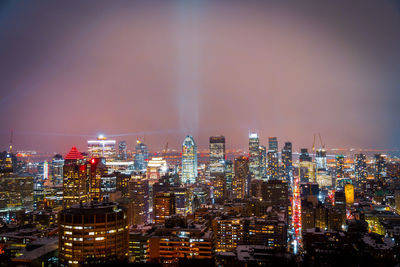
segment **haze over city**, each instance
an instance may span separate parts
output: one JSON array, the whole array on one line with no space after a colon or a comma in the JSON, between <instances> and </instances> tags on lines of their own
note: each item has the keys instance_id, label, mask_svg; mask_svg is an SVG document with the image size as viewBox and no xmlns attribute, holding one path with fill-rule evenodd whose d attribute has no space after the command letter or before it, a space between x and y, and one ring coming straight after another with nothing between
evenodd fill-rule
<instances>
[{"instance_id":1,"label":"haze over city","mask_svg":"<svg viewBox=\"0 0 400 267\"><path fill-rule=\"evenodd\" d=\"M321 133L328 147L344 147L394 149L399 148L399 112L400 22L399 5L397 1L345 1L338 3L271 1L267 4L260 1L109 1L84 2L70 1L61 3L5 1L0 5L0 74L1 150L9 146L10 130L13 129L16 148L66 152L72 144L84 148L88 136L95 136L101 132L110 136L123 134L128 142L133 143L137 136L144 138L153 150L160 149L168 141L171 147L179 148L186 134L192 134L201 149L208 146L208 136L222 134L226 136L228 148L246 148L248 131L257 131L264 140L269 136L279 136L280 140L291 140L296 148L312 146L313 133Z\"/></svg>"}]
</instances>

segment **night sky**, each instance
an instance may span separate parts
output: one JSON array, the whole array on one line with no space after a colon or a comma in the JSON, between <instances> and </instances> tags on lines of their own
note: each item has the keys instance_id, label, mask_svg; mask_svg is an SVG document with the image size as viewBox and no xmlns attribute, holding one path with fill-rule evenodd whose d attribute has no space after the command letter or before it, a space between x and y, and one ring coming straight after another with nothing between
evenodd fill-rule
<instances>
[{"instance_id":1,"label":"night sky","mask_svg":"<svg viewBox=\"0 0 400 267\"><path fill-rule=\"evenodd\" d=\"M277 136L281 147L284 141L293 141L295 149L312 146L313 133L321 133L327 147L344 147L390 149L400 149L400 1L267 1L212 1L1 1L0 3L0 147L3 151L9 144L10 129L14 130L14 148L66 153L73 144L85 152L87 139L97 134L116 135L118 140L127 140L130 149L137 136L144 137L152 150L161 150L168 141L171 148L179 148L186 134L193 135L200 148L207 148L209 135L225 135L228 148L248 148L248 131L257 131L265 145L269 136Z\"/></svg>"}]
</instances>

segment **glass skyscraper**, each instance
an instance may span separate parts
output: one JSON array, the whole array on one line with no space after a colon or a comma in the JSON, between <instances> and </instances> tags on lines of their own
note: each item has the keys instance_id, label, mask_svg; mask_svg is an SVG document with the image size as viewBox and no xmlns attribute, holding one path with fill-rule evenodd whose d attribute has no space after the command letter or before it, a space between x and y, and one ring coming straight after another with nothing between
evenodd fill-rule
<instances>
[{"instance_id":1,"label":"glass skyscraper","mask_svg":"<svg viewBox=\"0 0 400 267\"><path fill-rule=\"evenodd\" d=\"M138 140L137 139L137 144L135 148L135 157L134 166L136 170L141 171L146 170L147 166L147 162L149 158L149 154L147 145Z\"/></svg>"},{"instance_id":2,"label":"glass skyscraper","mask_svg":"<svg viewBox=\"0 0 400 267\"><path fill-rule=\"evenodd\" d=\"M192 136L186 136L182 145L182 183L185 184L192 184L196 182L197 174L197 147Z\"/></svg>"},{"instance_id":3,"label":"glass skyscraper","mask_svg":"<svg viewBox=\"0 0 400 267\"><path fill-rule=\"evenodd\" d=\"M209 157L210 165L210 172L211 174L220 173L218 174L224 173L225 157L225 137L223 136L211 136L209 142L210 140L210 153Z\"/></svg>"},{"instance_id":4,"label":"glass skyscraper","mask_svg":"<svg viewBox=\"0 0 400 267\"><path fill-rule=\"evenodd\" d=\"M249 169L251 176L252 179L259 179L261 178L260 171L260 157L259 142L259 138L257 133L250 133L249 136Z\"/></svg>"}]
</instances>

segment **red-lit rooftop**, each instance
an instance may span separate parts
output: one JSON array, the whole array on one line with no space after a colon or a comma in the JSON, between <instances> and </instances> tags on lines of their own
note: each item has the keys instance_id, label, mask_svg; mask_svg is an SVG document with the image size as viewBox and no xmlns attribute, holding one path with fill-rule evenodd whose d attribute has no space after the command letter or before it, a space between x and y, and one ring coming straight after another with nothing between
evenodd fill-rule
<instances>
[{"instance_id":1,"label":"red-lit rooftop","mask_svg":"<svg viewBox=\"0 0 400 267\"><path fill-rule=\"evenodd\" d=\"M69 152L65 157L65 161L66 160L83 159L83 157L81 153L79 152L75 146L73 146Z\"/></svg>"}]
</instances>

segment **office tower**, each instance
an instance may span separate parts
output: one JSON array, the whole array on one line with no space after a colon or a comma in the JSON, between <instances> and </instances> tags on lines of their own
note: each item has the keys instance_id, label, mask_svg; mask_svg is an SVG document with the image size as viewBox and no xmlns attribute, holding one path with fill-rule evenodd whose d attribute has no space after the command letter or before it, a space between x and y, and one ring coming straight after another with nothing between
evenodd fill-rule
<instances>
[{"instance_id":1,"label":"office tower","mask_svg":"<svg viewBox=\"0 0 400 267\"><path fill-rule=\"evenodd\" d=\"M212 259L214 251L213 240L213 232L204 224L197 224L196 227L192 227L184 220L173 220L171 219L167 221L168 227L160 227L149 237L148 244L148 261L151 263L157 263L163 266L180 266L180 264L174 264L180 262L179 260L188 261L188 262L185 266L194 260ZM206 264L210 261L204 262L200 261L205 266L209 266Z\"/></svg>"},{"instance_id":2,"label":"office tower","mask_svg":"<svg viewBox=\"0 0 400 267\"><path fill-rule=\"evenodd\" d=\"M230 160L226 160L225 165L225 176L226 184L227 196L230 197L231 197L232 191L233 173L233 162Z\"/></svg>"},{"instance_id":3,"label":"office tower","mask_svg":"<svg viewBox=\"0 0 400 267\"><path fill-rule=\"evenodd\" d=\"M346 184L344 188L345 193L346 203L347 205L351 205L354 204L354 186L351 184Z\"/></svg>"},{"instance_id":4,"label":"office tower","mask_svg":"<svg viewBox=\"0 0 400 267\"><path fill-rule=\"evenodd\" d=\"M356 182L359 183L365 180L367 176L367 172L366 155L364 154L355 154L354 157L354 169Z\"/></svg>"},{"instance_id":5,"label":"office tower","mask_svg":"<svg viewBox=\"0 0 400 267\"><path fill-rule=\"evenodd\" d=\"M68 208L75 204L84 203L88 202L88 178L86 161L84 159L82 155L77 149L76 147L72 147L68 154L65 156L63 170L63 207Z\"/></svg>"},{"instance_id":6,"label":"office tower","mask_svg":"<svg viewBox=\"0 0 400 267\"><path fill-rule=\"evenodd\" d=\"M87 163L89 178L88 191L89 201L102 201L103 199L103 195L101 191L101 187L102 177L108 175L108 171L106 165L105 159L103 158L91 158Z\"/></svg>"},{"instance_id":7,"label":"office tower","mask_svg":"<svg viewBox=\"0 0 400 267\"><path fill-rule=\"evenodd\" d=\"M161 177L163 177L167 174L168 170L168 166L166 161L161 157L153 157L152 159L148 161L146 175L148 179L155 181L159 181Z\"/></svg>"},{"instance_id":8,"label":"office tower","mask_svg":"<svg viewBox=\"0 0 400 267\"><path fill-rule=\"evenodd\" d=\"M263 179L266 179L267 177L267 154L266 147L262 145L259 147L260 155L260 174Z\"/></svg>"},{"instance_id":9,"label":"office tower","mask_svg":"<svg viewBox=\"0 0 400 267\"><path fill-rule=\"evenodd\" d=\"M277 152L278 150L278 144L277 137L269 137L268 146L268 151L273 151Z\"/></svg>"},{"instance_id":10,"label":"office tower","mask_svg":"<svg viewBox=\"0 0 400 267\"><path fill-rule=\"evenodd\" d=\"M285 221L281 220L278 218L261 218L252 217L244 219L244 226L245 240L244 244L249 245L256 245L265 246L269 249L275 251L284 251L287 246L287 227Z\"/></svg>"},{"instance_id":11,"label":"office tower","mask_svg":"<svg viewBox=\"0 0 400 267\"><path fill-rule=\"evenodd\" d=\"M113 203L93 203L84 205L77 205L71 208L65 209L58 213L59 233L59 246L58 250L59 256L59 261L62 266L74 266L91 265L115 261L125 261L128 256L128 221L125 209Z\"/></svg>"},{"instance_id":12,"label":"office tower","mask_svg":"<svg viewBox=\"0 0 400 267\"><path fill-rule=\"evenodd\" d=\"M260 171L260 159L259 142L259 138L257 133L250 133L249 136L249 168L250 174L252 179L259 179L261 178Z\"/></svg>"},{"instance_id":13,"label":"office tower","mask_svg":"<svg viewBox=\"0 0 400 267\"><path fill-rule=\"evenodd\" d=\"M102 135L98 135L97 140L88 140L88 150L90 157L103 158L104 158L108 161L112 161L116 159L116 141L114 140L107 140L107 138Z\"/></svg>"},{"instance_id":14,"label":"office tower","mask_svg":"<svg viewBox=\"0 0 400 267\"><path fill-rule=\"evenodd\" d=\"M192 136L186 136L182 145L182 183L185 184L192 184L196 182L197 176L197 147Z\"/></svg>"},{"instance_id":15,"label":"office tower","mask_svg":"<svg viewBox=\"0 0 400 267\"><path fill-rule=\"evenodd\" d=\"M10 152L3 151L5 152L0 152L0 173L13 173L16 166L17 160L16 156Z\"/></svg>"},{"instance_id":16,"label":"office tower","mask_svg":"<svg viewBox=\"0 0 400 267\"><path fill-rule=\"evenodd\" d=\"M301 182L315 182L314 166L312 160L311 155L310 157L307 148L302 148L300 153L299 160L299 168L300 178Z\"/></svg>"},{"instance_id":17,"label":"office tower","mask_svg":"<svg viewBox=\"0 0 400 267\"><path fill-rule=\"evenodd\" d=\"M322 187L327 187L332 186L332 177L328 174L327 167L326 150L323 148L321 148L316 150L316 154L315 158L316 164L316 175L315 173L316 178L316 182Z\"/></svg>"},{"instance_id":18,"label":"office tower","mask_svg":"<svg viewBox=\"0 0 400 267\"><path fill-rule=\"evenodd\" d=\"M223 202L226 197L227 193L226 188L226 184L225 175L223 174L218 174L220 175L216 175L214 180L213 183L213 198L216 204L217 203L223 203Z\"/></svg>"},{"instance_id":19,"label":"office tower","mask_svg":"<svg viewBox=\"0 0 400 267\"><path fill-rule=\"evenodd\" d=\"M324 148L318 149L316 151L315 161L316 159L316 170L318 171L322 170L323 171L327 170L326 150Z\"/></svg>"},{"instance_id":20,"label":"office tower","mask_svg":"<svg viewBox=\"0 0 400 267\"><path fill-rule=\"evenodd\" d=\"M34 177L27 175L23 175L15 174L10 172L8 173L0 173L0 209L5 210L22 209L24 208L31 209L33 204L34 196Z\"/></svg>"},{"instance_id":21,"label":"office tower","mask_svg":"<svg viewBox=\"0 0 400 267\"><path fill-rule=\"evenodd\" d=\"M175 196L175 214L183 216L186 216L187 214L192 212L192 207L191 203L192 197L192 193L189 189L180 187L176 187L178 188L173 188L173 192Z\"/></svg>"},{"instance_id":22,"label":"office tower","mask_svg":"<svg viewBox=\"0 0 400 267\"><path fill-rule=\"evenodd\" d=\"M167 193L161 192L156 194L153 198L154 223L159 224L164 224L166 220L166 219L170 218L174 213L175 215L175 197L174 193Z\"/></svg>"},{"instance_id":23,"label":"office tower","mask_svg":"<svg viewBox=\"0 0 400 267\"><path fill-rule=\"evenodd\" d=\"M106 172L101 175L100 186L100 190L101 196L100 200L105 201L109 201L114 202L116 201L122 197L122 192L121 190L117 190L117 177L115 173L107 174Z\"/></svg>"},{"instance_id":24,"label":"office tower","mask_svg":"<svg viewBox=\"0 0 400 267\"><path fill-rule=\"evenodd\" d=\"M146 170L147 166L147 162L149 158L148 146L139 140L137 140L137 143L135 149L135 157L134 164L135 170L139 171L143 171Z\"/></svg>"},{"instance_id":25,"label":"office tower","mask_svg":"<svg viewBox=\"0 0 400 267\"><path fill-rule=\"evenodd\" d=\"M267 156L268 165L267 170L267 175L268 179L279 179L278 153L275 151L268 151Z\"/></svg>"},{"instance_id":26,"label":"office tower","mask_svg":"<svg viewBox=\"0 0 400 267\"><path fill-rule=\"evenodd\" d=\"M302 162L304 161L311 162L312 160L311 156L309 156L308 149L306 148L301 148L300 156L299 157L299 161Z\"/></svg>"},{"instance_id":27,"label":"office tower","mask_svg":"<svg viewBox=\"0 0 400 267\"><path fill-rule=\"evenodd\" d=\"M283 173L286 181L290 183L292 183L293 174L292 157L292 143L290 142L285 142L285 144L282 150L282 155L281 153L283 168Z\"/></svg>"},{"instance_id":28,"label":"office tower","mask_svg":"<svg viewBox=\"0 0 400 267\"><path fill-rule=\"evenodd\" d=\"M289 203L288 186L287 182L280 180L268 180L270 181L263 182L261 191L262 193L262 199L268 203L273 206L286 207L287 207Z\"/></svg>"},{"instance_id":29,"label":"office tower","mask_svg":"<svg viewBox=\"0 0 400 267\"><path fill-rule=\"evenodd\" d=\"M302 199L307 199L309 195L310 196L313 196L318 197L319 193L319 185L316 183L301 183L300 186L300 194Z\"/></svg>"},{"instance_id":30,"label":"office tower","mask_svg":"<svg viewBox=\"0 0 400 267\"><path fill-rule=\"evenodd\" d=\"M234 250L238 245L242 243L245 235L243 221L237 218L230 218L216 217L212 222L212 228L215 238L215 252L229 252Z\"/></svg>"},{"instance_id":31,"label":"office tower","mask_svg":"<svg viewBox=\"0 0 400 267\"><path fill-rule=\"evenodd\" d=\"M120 141L118 144L118 159L121 160L127 160L127 145L126 141Z\"/></svg>"},{"instance_id":32,"label":"office tower","mask_svg":"<svg viewBox=\"0 0 400 267\"><path fill-rule=\"evenodd\" d=\"M64 160L62 156L63 155L57 154L53 157L51 164L51 171L50 169L52 183L55 185L61 185L63 180L63 172Z\"/></svg>"},{"instance_id":33,"label":"office tower","mask_svg":"<svg viewBox=\"0 0 400 267\"><path fill-rule=\"evenodd\" d=\"M382 188L384 184L384 178L386 177L387 165L386 155L379 154L375 154L374 157L374 174L375 180L378 184L379 185L377 186Z\"/></svg>"},{"instance_id":34,"label":"office tower","mask_svg":"<svg viewBox=\"0 0 400 267\"><path fill-rule=\"evenodd\" d=\"M134 205L130 220L130 224L139 225L148 223L149 213L149 184L148 180L143 178L139 176L140 177L132 177L128 184L129 190L128 189L129 194L129 198L136 204Z\"/></svg>"},{"instance_id":35,"label":"office tower","mask_svg":"<svg viewBox=\"0 0 400 267\"><path fill-rule=\"evenodd\" d=\"M336 177L339 178L343 178L344 176L344 156L342 155L337 155L336 158Z\"/></svg>"},{"instance_id":36,"label":"office tower","mask_svg":"<svg viewBox=\"0 0 400 267\"><path fill-rule=\"evenodd\" d=\"M242 156L235 159L234 164L234 177L232 183L232 192L233 198L238 199L243 199L248 195L249 179L250 175L249 170L249 159L246 157Z\"/></svg>"},{"instance_id":37,"label":"office tower","mask_svg":"<svg viewBox=\"0 0 400 267\"><path fill-rule=\"evenodd\" d=\"M225 153L225 137L223 136L211 136L209 140L210 144L209 145L210 152L209 156L210 168L210 173L212 177L215 174L219 174L224 173Z\"/></svg>"}]
</instances>

